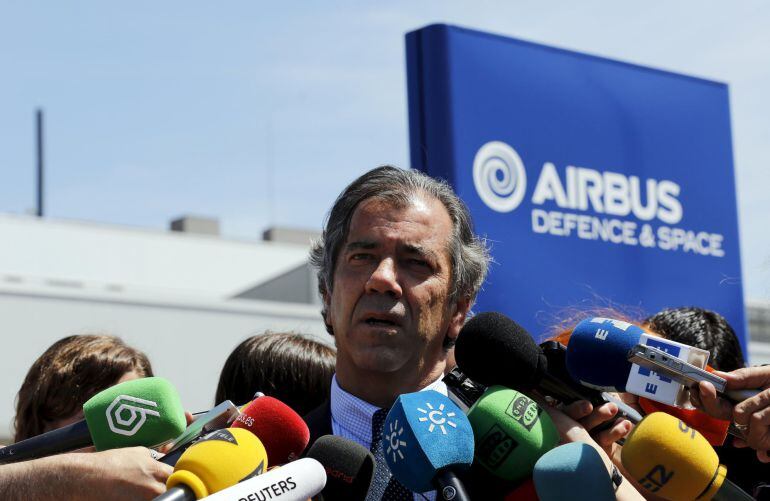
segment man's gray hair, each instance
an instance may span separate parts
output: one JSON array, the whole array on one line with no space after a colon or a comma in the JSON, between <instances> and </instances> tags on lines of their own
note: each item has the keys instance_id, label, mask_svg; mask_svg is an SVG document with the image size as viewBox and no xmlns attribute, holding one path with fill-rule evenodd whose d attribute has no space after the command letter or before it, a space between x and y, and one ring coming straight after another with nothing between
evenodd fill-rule
<instances>
[{"instance_id":1,"label":"man's gray hair","mask_svg":"<svg viewBox=\"0 0 770 501\"><path fill-rule=\"evenodd\" d=\"M448 249L451 261L451 278L453 285L449 298L464 297L473 302L485 279L490 258L486 243L474 234L471 218L467 208L448 183L430 177L418 171L401 169L391 166L382 166L367 172L351 183L338 197L328 215L322 237L313 244L310 256L311 264L318 269L318 285L320 294L331 294L333 287L333 276L337 257L347 237L351 220L355 210L362 201L372 198L389 202L399 207L408 205L414 197L426 194L440 201L447 211L452 221L452 232Z\"/></svg>"}]
</instances>

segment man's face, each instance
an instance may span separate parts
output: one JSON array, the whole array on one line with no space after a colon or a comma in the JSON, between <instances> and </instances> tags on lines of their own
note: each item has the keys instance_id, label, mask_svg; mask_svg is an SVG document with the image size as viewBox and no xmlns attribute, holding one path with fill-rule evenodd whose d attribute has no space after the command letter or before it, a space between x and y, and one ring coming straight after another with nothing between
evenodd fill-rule
<instances>
[{"instance_id":1,"label":"man's face","mask_svg":"<svg viewBox=\"0 0 770 501\"><path fill-rule=\"evenodd\" d=\"M403 208L384 201L369 198L359 204L351 219L348 235L336 259L332 294L324 297L328 312L327 320L332 325L338 349L338 370L343 367L352 370L395 372L407 366L429 371L445 359L443 343L445 336L456 337L467 313L469 303L462 299L450 302L451 278L451 264L448 248L452 225L449 215L443 205L434 198L425 195L415 197Z\"/></svg>"}]
</instances>

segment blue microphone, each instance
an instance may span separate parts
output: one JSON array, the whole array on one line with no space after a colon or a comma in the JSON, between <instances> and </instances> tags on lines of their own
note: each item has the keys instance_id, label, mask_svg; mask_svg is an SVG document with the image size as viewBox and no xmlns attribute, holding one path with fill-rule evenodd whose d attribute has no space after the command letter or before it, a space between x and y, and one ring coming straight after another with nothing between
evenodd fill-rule
<instances>
[{"instance_id":1,"label":"blue microphone","mask_svg":"<svg viewBox=\"0 0 770 501\"><path fill-rule=\"evenodd\" d=\"M551 450L545 454L536 462L533 473L533 478L537 495L541 501L560 501L578 498L596 501L614 501L616 498L614 485L603 461L599 454L593 447L581 442L574 442L565 444Z\"/></svg>"},{"instance_id":2,"label":"blue microphone","mask_svg":"<svg viewBox=\"0 0 770 501\"><path fill-rule=\"evenodd\" d=\"M469 499L465 488L454 472L469 468L474 458L474 436L469 420L461 410L447 397L433 390L400 395L388 413L383 429L383 451L389 468L394 477L412 491L421 492L437 489L437 499L459 501Z\"/></svg>"},{"instance_id":3,"label":"blue microphone","mask_svg":"<svg viewBox=\"0 0 770 501\"><path fill-rule=\"evenodd\" d=\"M628 351L639 343L644 330L632 324L618 320L596 317L581 321L574 329L568 344L566 358L567 370L573 379L587 386L604 391L626 392L626 384L633 365L628 359Z\"/></svg>"}]
</instances>

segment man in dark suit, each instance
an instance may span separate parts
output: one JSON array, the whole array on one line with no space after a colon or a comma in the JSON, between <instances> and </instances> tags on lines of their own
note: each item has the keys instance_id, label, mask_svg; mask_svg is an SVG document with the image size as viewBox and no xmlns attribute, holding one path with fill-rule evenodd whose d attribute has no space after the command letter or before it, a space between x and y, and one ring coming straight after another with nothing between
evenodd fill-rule
<instances>
[{"instance_id":1,"label":"man in dark suit","mask_svg":"<svg viewBox=\"0 0 770 501\"><path fill-rule=\"evenodd\" d=\"M391 167L380 167L364 174L345 189L332 207L321 239L312 250L311 261L318 268L319 288L323 301L323 318L328 331L335 337L337 348L336 374L332 382L330 401L306 416L313 440L321 435L331 433L351 439L369 448L378 457L379 434L385 414L399 394L431 389L447 394L442 379L449 354L487 272L489 256L484 242L473 233L471 219L465 206L448 185L416 171L407 171ZM409 499L412 495L380 469L380 478L375 478L369 499Z\"/></svg>"}]
</instances>

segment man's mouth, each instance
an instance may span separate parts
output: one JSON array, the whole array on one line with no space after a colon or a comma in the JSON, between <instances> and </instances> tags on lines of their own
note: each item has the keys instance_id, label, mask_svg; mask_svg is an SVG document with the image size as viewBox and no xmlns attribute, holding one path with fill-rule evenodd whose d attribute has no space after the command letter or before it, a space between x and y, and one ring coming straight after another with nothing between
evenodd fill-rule
<instances>
[{"instance_id":1,"label":"man's mouth","mask_svg":"<svg viewBox=\"0 0 770 501\"><path fill-rule=\"evenodd\" d=\"M372 326L398 326L395 322L385 319L375 318L370 317L365 320L365 323Z\"/></svg>"}]
</instances>

